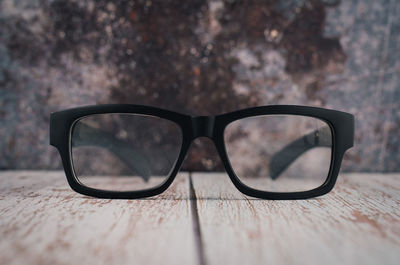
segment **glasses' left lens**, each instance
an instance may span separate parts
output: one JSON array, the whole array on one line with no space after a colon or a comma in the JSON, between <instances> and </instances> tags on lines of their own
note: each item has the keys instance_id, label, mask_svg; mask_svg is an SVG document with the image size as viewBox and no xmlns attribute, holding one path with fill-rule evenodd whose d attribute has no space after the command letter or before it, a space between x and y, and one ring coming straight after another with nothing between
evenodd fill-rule
<instances>
[{"instance_id":1,"label":"glasses' left lens","mask_svg":"<svg viewBox=\"0 0 400 265\"><path fill-rule=\"evenodd\" d=\"M243 184L256 190L272 192L299 192L311 190L319 187L324 184L328 176L330 168L332 155L332 135L330 126L325 122L316 118L296 115L261 115L237 120L228 125L224 134L226 150L230 163L238 178Z\"/></svg>"},{"instance_id":2,"label":"glasses' left lens","mask_svg":"<svg viewBox=\"0 0 400 265\"><path fill-rule=\"evenodd\" d=\"M137 191L157 187L166 181L178 158L182 142L182 133L180 127L171 121L152 116L133 114L114 114L98 114L85 117L76 122L72 129L71 142L71 149L73 166L76 178L85 186L101 190L118 191Z\"/></svg>"}]
</instances>

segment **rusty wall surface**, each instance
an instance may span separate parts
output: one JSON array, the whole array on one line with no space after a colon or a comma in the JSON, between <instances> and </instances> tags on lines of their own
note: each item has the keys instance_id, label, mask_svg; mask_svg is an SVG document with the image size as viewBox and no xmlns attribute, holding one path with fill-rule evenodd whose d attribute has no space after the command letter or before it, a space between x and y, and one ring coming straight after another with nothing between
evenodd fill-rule
<instances>
[{"instance_id":1,"label":"rusty wall surface","mask_svg":"<svg viewBox=\"0 0 400 265\"><path fill-rule=\"evenodd\" d=\"M27 168L61 168L60 160L55 150L48 145L48 124L50 112L70 107L92 104L127 103L152 105L195 115L211 115L252 106L272 104L296 104L326 107L350 112L356 115L356 146L346 155L342 170L351 171L400 171L400 1L331 1L303 0L279 1L192 0L179 4L175 1L74 1L70 0L38 1L1 0L0 5L0 169ZM214 147L208 141L196 141L184 165L186 170L217 170L221 169Z\"/></svg>"}]
</instances>

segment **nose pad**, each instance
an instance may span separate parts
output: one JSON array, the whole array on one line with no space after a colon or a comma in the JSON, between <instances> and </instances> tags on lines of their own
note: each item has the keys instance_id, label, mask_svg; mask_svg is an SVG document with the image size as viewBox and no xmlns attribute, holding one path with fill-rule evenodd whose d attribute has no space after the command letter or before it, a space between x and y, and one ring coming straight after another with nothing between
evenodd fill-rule
<instances>
[{"instance_id":1,"label":"nose pad","mask_svg":"<svg viewBox=\"0 0 400 265\"><path fill-rule=\"evenodd\" d=\"M190 171L194 172L199 171L225 171L218 153L212 140L208 138L203 136L194 140L191 145L188 151L187 155L183 164L181 168L182 171Z\"/></svg>"}]
</instances>

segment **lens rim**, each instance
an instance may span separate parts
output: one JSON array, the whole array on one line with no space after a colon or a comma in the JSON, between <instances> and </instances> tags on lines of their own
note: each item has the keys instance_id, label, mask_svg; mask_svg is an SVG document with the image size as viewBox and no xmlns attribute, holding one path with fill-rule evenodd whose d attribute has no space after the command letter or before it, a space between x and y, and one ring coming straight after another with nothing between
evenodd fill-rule
<instances>
[{"instance_id":1,"label":"lens rim","mask_svg":"<svg viewBox=\"0 0 400 265\"><path fill-rule=\"evenodd\" d=\"M353 146L354 140L354 115L339 111L314 107L291 105L274 105L272 106L264 106L251 108L237 111L221 115L216 117L215 133L217 138L214 142L216 143L218 151L221 157L226 170L236 188L243 193L250 196L259 198L277 200L302 199L308 199L323 195L331 191L335 184L339 173L342 159L345 151ZM332 149L331 164L327 179L322 185L312 190L295 192L274 192L262 191L255 189L249 187L240 182L229 162L224 140L224 131L227 125L237 120L252 116L267 115L270 114L282 115L289 114L318 118L326 122L331 129L332 137Z\"/></svg>"},{"instance_id":2,"label":"lens rim","mask_svg":"<svg viewBox=\"0 0 400 265\"><path fill-rule=\"evenodd\" d=\"M190 139L186 137L191 131L191 117L189 116L170 111L148 106L121 104L110 104L108 105L99 105L80 107L52 113L50 117L50 144L56 147L59 151L66 176L69 184L74 191L86 195L99 198L130 199L149 197L157 195L165 191L171 184L178 172L179 168L183 161L185 155L190 144ZM71 146L72 128L75 122L81 118L96 114L107 114L114 113L139 114L153 116L174 122L181 129L182 139L179 154L174 166L166 180L159 186L137 191L115 191L101 190L82 185L75 176L73 168Z\"/></svg>"}]
</instances>

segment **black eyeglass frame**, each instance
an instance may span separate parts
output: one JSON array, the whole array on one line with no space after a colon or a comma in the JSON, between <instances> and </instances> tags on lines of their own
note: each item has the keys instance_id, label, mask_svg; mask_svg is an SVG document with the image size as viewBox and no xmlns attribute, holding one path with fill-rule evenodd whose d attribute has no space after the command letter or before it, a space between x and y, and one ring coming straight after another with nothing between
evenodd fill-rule
<instances>
[{"instance_id":1,"label":"black eyeglass frame","mask_svg":"<svg viewBox=\"0 0 400 265\"><path fill-rule=\"evenodd\" d=\"M171 111L149 106L122 104L110 104L79 107L51 113L50 120L50 144L56 147L61 157L65 173L69 184L74 191L82 194L99 198L118 199L136 199L154 196L162 193L170 186L180 169L192 141L199 137L208 137L213 141L227 173L236 188L245 195L263 199L281 200L294 199L307 199L323 195L331 191L335 184L339 173L342 160L345 151L353 146L354 140L354 115L345 112L315 107L291 105L276 105L255 107L236 111L215 116L190 116ZM84 117L96 114L112 114L110 113L133 114L139 114L153 116L171 121L178 125L182 132L182 142L180 152L175 164L168 177L162 184L156 187L137 191L110 191L95 189L83 185L75 175L73 167L71 147L71 136L75 123ZM328 124L332 133L332 152L329 172L324 184L312 190L297 192L273 192L263 191L251 188L242 183L235 173L231 165L225 148L224 131L228 124L240 119L263 115L294 115L318 118Z\"/></svg>"}]
</instances>

